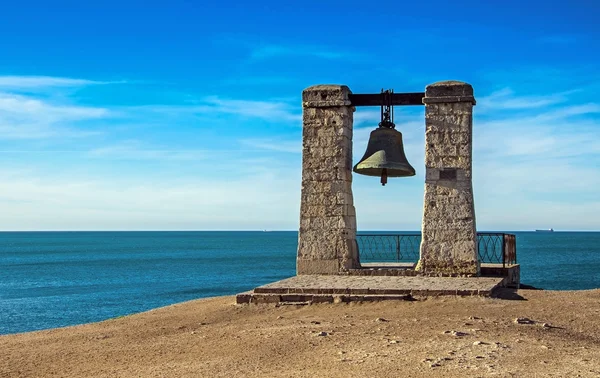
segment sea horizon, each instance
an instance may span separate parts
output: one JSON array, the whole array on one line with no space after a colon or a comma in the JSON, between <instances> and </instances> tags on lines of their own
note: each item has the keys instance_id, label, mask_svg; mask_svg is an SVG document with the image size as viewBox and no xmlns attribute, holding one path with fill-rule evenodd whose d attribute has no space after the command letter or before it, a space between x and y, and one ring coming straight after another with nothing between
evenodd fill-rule
<instances>
[{"instance_id":1,"label":"sea horizon","mask_svg":"<svg viewBox=\"0 0 600 378\"><path fill-rule=\"evenodd\" d=\"M47 231L0 231L0 265L4 267L0 273L0 334L11 333L91 322L148 310L193 299L236 294L250 290L258 286L296 275L296 261L298 232L285 230L207 231L123 231L62 231L51 230ZM548 290L585 290L600 287L600 232L579 231L555 232L516 231L517 249L517 261L521 266L521 283ZM357 233L403 233L418 234L419 231L362 230Z\"/></svg>"},{"instance_id":2,"label":"sea horizon","mask_svg":"<svg viewBox=\"0 0 600 378\"><path fill-rule=\"evenodd\" d=\"M39 232L266 232L298 232L298 229L271 229L268 228L264 229L171 229L98 229L76 230L69 229L51 230L46 229L36 230L0 230L0 233L4 233ZM549 229L498 230L500 229L477 229L477 232L494 232L505 233L518 232L520 233L545 231ZM421 230L408 230L386 229L361 229L356 232L421 232ZM552 232L600 232L600 230L558 229L552 229Z\"/></svg>"}]
</instances>

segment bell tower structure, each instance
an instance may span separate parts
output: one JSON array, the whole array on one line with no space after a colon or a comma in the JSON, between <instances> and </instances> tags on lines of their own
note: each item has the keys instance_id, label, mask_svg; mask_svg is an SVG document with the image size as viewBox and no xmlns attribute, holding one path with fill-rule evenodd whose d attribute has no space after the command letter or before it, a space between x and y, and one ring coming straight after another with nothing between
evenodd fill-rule
<instances>
[{"instance_id":1,"label":"bell tower structure","mask_svg":"<svg viewBox=\"0 0 600 378\"><path fill-rule=\"evenodd\" d=\"M425 92L411 93L394 93L390 90L375 94L352 94L346 85L317 85L305 89L302 94L303 118L302 177L300 222L297 257L297 274L345 274L361 268L356 235L356 218L352 189L352 151L353 113L356 106L381 106L382 121L377 129L372 132L365 155L354 168L355 173L381 177L381 183L385 185L388 177L413 176L415 171L404 156L401 132L394 130L393 105L425 105L425 187L420 258L413 272L420 275L451 276L476 276L480 275L472 182L472 109L475 102L472 85L456 81L444 81L428 85Z\"/></svg>"}]
</instances>

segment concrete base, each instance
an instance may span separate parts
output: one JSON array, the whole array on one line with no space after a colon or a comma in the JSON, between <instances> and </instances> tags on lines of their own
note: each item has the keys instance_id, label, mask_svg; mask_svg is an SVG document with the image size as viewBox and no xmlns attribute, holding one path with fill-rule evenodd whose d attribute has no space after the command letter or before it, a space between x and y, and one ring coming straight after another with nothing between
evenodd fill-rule
<instances>
[{"instance_id":1,"label":"concrete base","mask_svg":"<svg viewBox=\"0 0 600 378\"><path fill-rule=\"evenodd\" d=\"M247 303L288 303L304 304L309 303L390 300L409 300L416 296L438 296L443 295L478 296L491 297L495 291L501 287L504 279L500 277L475 277L471 278L453 277L387 276L317 275L300 275L258 287L249 292L238 294L236 300L238 304Z\"/></svg>"},{"instance_id":2,"label":"concrete base","mask_svg":"<svg viewBox=\"0 0 600 378\"><path fill-rule=\"evenodd\" d=\"M507 265L503 267L502 264L491 264L481 263L481 275L488 277L503 277L503 281L502 286L512 288L519 289L520 283L520 264Z\"/></svg>"}]
</instances>

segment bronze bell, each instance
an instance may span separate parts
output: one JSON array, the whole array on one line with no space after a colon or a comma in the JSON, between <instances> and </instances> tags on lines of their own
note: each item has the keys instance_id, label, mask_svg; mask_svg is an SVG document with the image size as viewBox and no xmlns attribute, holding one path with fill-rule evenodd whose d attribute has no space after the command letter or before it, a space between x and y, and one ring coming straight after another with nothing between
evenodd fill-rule
<instances>
[{"instance_id":1,"label":"bronze bell","mask_svg":"<svg viewBox=\"0 0 600 378\"><path fill-rule=\"evenodd\" d=\"M361 160L353 167L353 171L359 174L370 176L380 176L382 185L387 184L387 177L406 177L415 175L415 170L407 160L404 152L401 132L395 130L395 126L390 117L391 100L390 91L382 92L383 101L388 103L384 107L382 104L382 119L378 128L371 132L367 148L365 153Z\"/></svg>"},{"instance_id":2,"label":"bronze bell","mask_svg":"<svg viewBox=\"0 0 600 378\"><path fill-rule=\"evenodd\" d=\"M360 161L354 166L353 171L359 174L370 176L380 176L382 185L387 184L387 177L406 177L415 175L415 170L407 160L403 148L402 133L394 129L380 127L371 132L366 152Z\"/></svg>"}]
</instances>

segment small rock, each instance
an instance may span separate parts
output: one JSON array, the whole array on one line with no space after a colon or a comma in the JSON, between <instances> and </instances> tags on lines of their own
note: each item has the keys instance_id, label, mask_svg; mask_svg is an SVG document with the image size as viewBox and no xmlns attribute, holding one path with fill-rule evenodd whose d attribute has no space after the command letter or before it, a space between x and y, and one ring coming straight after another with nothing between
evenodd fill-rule
<instances>
[{"instance_id":1,"label":"small rock","mask_svg":"<svg viewBox=\"0 0 600 378\"><path fill-rule=\"evenodd\" d=\"M471 316L470 315L469 320L480 320L483 318L475 316Z\"/></svg>"},{"instance_id":2,"label":"small rock","mask_svg":"<svg viewBox=\"0 0 600 378\"><path fill-rule=\"evenodd\" d=\"M463 324L466 326L470 326L474 324L472 323L467 322Z\"/></svg>"},{"instance_id":3,"label":"small rock","mask_svg":"<svg viewBox=\"0 0 600 378\"><path fill-rule=\"evenodd\" d=\"M279 319L283 319L283 317L281 316L277 316L278 321Z\"/></svg>"},{"instance_id":4,"label":"small rock","mask_svg":"<svg viewBox=\"0 0 600 378\"><path fill-rule=\"evenodd\" d=\"M545 345L542 345L541 348L544 349L549 349L549 347Z\"/></svg>"},{"instance_id":5,"label":"small rock","mask_svg":"<svg viewBox=\"0 0 600 378\"><path fill-rule=\"evenodd\" d=\"M195 333L195 331L191 331L190 334L194 335Z\"/></svg>"},{"instance_id":6,"label":"small rock","mask_svg":"<svg viewBox=\"0 0 600 378\"><path fill-rule=\"evenodd\" d=\"M428 362L430 362L434 360L431 358L424 358L426 359L422 360L423 363Z\"/></svg>"},{"instance_id":7,"label":"small rock","mask_svg":"<svg viewBox=\"0 0 600 378\"><path fill-rule=\"evenodd\" d=\"M543 323L542 322L541 327L548 329L546 328L550 328L552 327L551 324L547 323Z\"/></svg>"},{"instance_id":8,"label":"small rock","mask_svg":"<svg viewBox=\"0 0 600 378\"><path fill-rule=\"evenodd\" d=\"M388 322L389 320L382 318L379 317L374 321L379 322Z\"/></svg>"},{"instance_id":9,"label":"small rock","mask_svg":"<svg viewBox=\"0 0 600 378\"><path fill-rule=\"evenodd\" d=\"M535 322L535 321L528 318L522 317L517 317L519 318L515 318L514 323L519 324L534 324Z\"/></svg>"},{"instance_id":10,"label":"small rock","mask_svg":"<svg viewBox=\"0 0 600 378\"><path fill-rule=\"evenodd\" d=\"M318 333L317 332L316 336L328 336L328 333L324 331L322 331Z\"/></svg>"},{"instance_id":11,"label":"small rock","mask_svg":"<svg viewBox=\"0 0 600 378\"><path fill-rule=\"evenodd\" d=\"M309 323L313 324L317 324L317 325L322 323L318 321L312 321Z\"/></svg>"},{"instance_id":12,"label":"small rock","mask_svg":"<svg viewBox=\"0 0 600 378\"><path fill-rule=\"evenodd\" d=\"M440 367L441 365L438 363L433 363L429 366L432 368L436 367Z\"/></svg>"},{"instance_id":13,"label":"small rock","mask_svg":"<svg viewBox=\"0 0 600 378\"><path fill-rule=\"evenodd\" d=\"M389 340L389 344L396 344L400 342L397 340Z\"/></svg>"},{"instance_id":14,"label":"small rock","mask_svg":"<svg viewBox=\"0 0 600 378\"><path fill-rule=\"evenodd\" d=\"M447 330L442 333L444 334L451 334L451 335L460 337L468 335L468 333L460 331L456 331L452 330L453 331Z\"/></svg>"},{"instance_id":15,"label":"small rock","mask_svg":"<svg viewBox=\"0 0 600 378\"><path fill-rule=\"evenodd\" d=\"M485 357L483 356L478 355L474 357L477 359L482 359Z\"/></svg>"},{"instance_id":16,"label":"small rock","mask_svg":"<svg viewBox=\"0 0 600 378\"><path fill-rule=\"evenodd\" d=\"M340 351L337 353L341 355L347 353L344 351Z\"/></svg>"},{"instance_id":17,"label":"small rock","mask_svg":"<svg viewBox=\"0 0 600 378\"><path fill-rule=\"evenodd\" d=\"M488 344L482 341L476 341L472 344L475 346L482 345L486 345Z\"/></svg>"}]
</instances>

